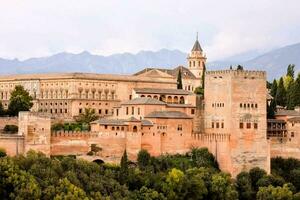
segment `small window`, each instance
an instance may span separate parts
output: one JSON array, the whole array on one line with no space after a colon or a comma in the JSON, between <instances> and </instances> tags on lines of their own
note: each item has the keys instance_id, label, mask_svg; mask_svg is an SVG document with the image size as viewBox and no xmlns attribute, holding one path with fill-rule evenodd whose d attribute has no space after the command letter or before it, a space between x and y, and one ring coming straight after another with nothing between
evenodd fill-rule
<instances>
[{"instance_id":1,"label":"small window","mask_svg":"<svg viewBox=\"0 0 300 200\"><path fill-rule=\"evenodd\" d=\"M115 127L110 128L113 130L115 130Z\"/></svg>"},{"instance_id":2,"label":"small window","mask_svg":"<svg viewBox=\"0 0 300 200\"><path fill-rule=\"evenodd\" d=\"M130 108L126 107L126 115L130 114L129 113L129 109Z\"/></svg>"},{"instance_id":3,"label":"small window","mask_svg":"<svg viewBox=\"0 0 300 200\"><path fill-rule=\"evenodd\" d=\"M138 115L140 115L140 108L138 108Z\"/></svg>"},{"instance_id":4,"label":"small window","mask_svg":"<svg viewBox=\"0 0 300 200\"><path fill-rule=\"evenodd\" d=\"M244 107L243 106L242 102L241 104L240 102L240 108Z\"/></svg>"},{"instance_id":5,"label":"small window","mask_svg":"<svg viewBox=\"0 0 300 200\"><path fill-rule=\"evenodd\" d=\"M294 132L291 132L291 137L294 137Z\"/></svg>"},{"instance_id":6,"label":"small window","mask_svg":"<svg viewBox=\"0 0 300 200\"><path fill-rule=\"evenodd\" d=\"M106 109L105 112L106 116L108 113L108 109Z\"/></svg>"},{"instance_id":7,"label":"small window","mask_svg":"<svg viewBox=\"0 0 300 200\"><path fill-rule=\"evenodd\" d=\"M243 124L244 126L243 122L240 122L239 127L241 129L243 129Z\"/></svg>"},{"instance_id":8,"label":"small window","mask_svg":"<svg viewBox=\"0 0 300 200\"><path fill-rule=\"evenodd\" d=\"M82 112L82 108L80 108L79 111L80 115Z\"/></svg>"},{"instance_id":9,"label":"small window","mask_svg":"<svg viewBox=\"0 0 300 200\"><path fill-rule=\"evenodd\" d=\"M182 125L180 123L177 128L178 131L182 131Z\"/></svg>"},{"instance_id":10,"label":"small window","mask_svg":"<svg viewBox=\"0 0 300 200\"><path fill-rule=\"evenodd\" d=\"M248 128L246 129L250 129L251 127L251 123L247 123L246 127Z\"/></svg>"},{"instance_id":11,"label":"small window","mask_svg":"<svg viewBox=\"0 0 300 200\"><path fill-rule=\"evenodd\" d=\"M134 107L132 107L132 115L134 115Z\"/></svg>"},{"instance_id":12,"label":"small window","mask_svg":"<svg viewBox=\"0 0 300 200\"><path fill-rule=\"evenodd\" d=\"M194 115L195 113L195 109L191 109L191 114Z\"/></svg>"},{"instance_id":13,"label":"small window","mask_svg":"<svg viewBox=\"0 0 300 200\"><path fill-rule=\"evenodd\" d=\"M219 128L219 122L216 123L216 128Z\"/></svg>"},{"instance_id":14,"label":"small window","mask_svg":"<svg viewBox=\"0 0 300 200\"><path fill-rule=\"evenodd\" d=\"M102 110L100 108L98 111L99 114L102 114Z\"/></svg>"},{"instance_id":15,"label":"small window","mask_svg":"<svg viewBox=\"0 0 300 200\"><path fill-rule=\"evenodd\" d=\"M214 128L214 122L212 122L212 128Z\"/></svg>"},{"instance_id":16,"label":"small window","mask_svg":"<svg viewBox=\"0 0 300 200\"><path fill-rule=\"evenodd\" d=\"M221 128L224 128L224 122L221 123Z\"/></svg>"},{"instance_id":17,"label":"small window","mask_svg":"<svg viewBox=\"0 0 300 200\"><path fill-rule=\"evenodd\" d=\"M258 124L256 123L254 123L254 129L257 129L258 128Z\"/></svg>"},{"instance_id":18,"label":"small window","mask_svg":"<svg viewBox=\"0 0 300 200\"><path fill-rule=\"evenodd\" d=\"M108 127L106 124L105 126L104 126L106 130Z\"/></svg>"},{"instance_id":19,"label":"small window","mask_svg":"<svg viewBox=\"0 0 300 200\"><path fill-rule=\"evenodd\" d=\"M258 106L259 105L255 104L255 108L258 108Z\"/></svg>"}]
</instances>

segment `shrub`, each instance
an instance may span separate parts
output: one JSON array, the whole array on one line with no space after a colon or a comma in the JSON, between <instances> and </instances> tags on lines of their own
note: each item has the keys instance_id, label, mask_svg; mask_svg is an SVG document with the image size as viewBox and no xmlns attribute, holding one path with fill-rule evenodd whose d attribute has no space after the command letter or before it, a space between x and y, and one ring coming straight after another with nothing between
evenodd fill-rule
<instances>
[{"instance_id":1,"label":"shrub","mask_svg":"<svg viewBox=\"0 0 300 200\"><path fill-rule=\"evenodd\" d=\"M18 132L18 126L14 125L5 125L4 130L5 134L6 133L14 134Z\"/></svg>"},{"instance_id":2,"label":"shrub","mask_svg":"<svg viewBox=\"0 0 300 200\"><path fill-rule=\"evenodd\" d=\"M3 157L7 156L5 149L0 148L0 158Z\"/></svg>"}]
</instances>

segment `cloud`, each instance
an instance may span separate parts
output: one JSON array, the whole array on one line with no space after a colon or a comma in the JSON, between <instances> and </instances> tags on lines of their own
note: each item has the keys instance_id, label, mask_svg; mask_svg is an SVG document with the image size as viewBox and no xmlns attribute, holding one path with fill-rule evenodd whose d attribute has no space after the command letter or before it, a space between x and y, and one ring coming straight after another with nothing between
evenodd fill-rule
<instances>
[{"instance_id":1,"label":"cloud","mask_svg":"<svg viewBox=\"0 0 300 200\"><path fill-rule=\"evenodd\" d=\"M135 53L141 50L157 50L162 48L177 49L188 52L193 44L196 32L199 31L200 41L210 61L213 60L256 49L261 51L270 49L287 44L295 43L300 41L300 14L298 10L300 2L296 0L283 1L279 0L259 0L245 1L237 0L219 1L191 0L175 2L170 0L155 0L149 1L127 0L112 0L108 1L88 0L78 0L74 1L64 0L29 0L25 1L13 0L0 0L0 57L11 58L17 57L23 59L31 57L51 55L62 51L79 52L87 50L93 53L108 55L114 53L131 52Z\"/></svg>"}]
</instances>

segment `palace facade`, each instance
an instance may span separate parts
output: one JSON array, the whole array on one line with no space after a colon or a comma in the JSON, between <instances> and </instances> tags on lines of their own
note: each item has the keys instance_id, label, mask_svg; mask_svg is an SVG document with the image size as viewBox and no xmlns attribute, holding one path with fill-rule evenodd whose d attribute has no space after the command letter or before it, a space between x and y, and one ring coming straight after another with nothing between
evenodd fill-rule
<instances>
[{"instance_id":1,"label":"palace facade","mask_svg":"<svg viewBox=\"0 0 300 200\"><path fill-rule=\"evenodd\" d=\"M194 147L207 147L215 156L222 170L226 171L235 176L242 171L257 167L270 171L270 157L279 155L269 138L271 124L270 120L267 127L266 104L267 100L266 73L262 71L231 70L206 71L205 63L206 57L197 39L187 59L187 67L179 66L173 69L147 68L132 75L117 75L74 73L1 76L0 81L0 98L4 105L8 105L10 93L16 85L23 85L34 98L34 105L31 112L20 112L19 119L19 132L15 135L0 134L0 147L5 148L10 156L25 153L31 149L43 152L47 155L72 155L92 161L99 159L106 162L118 162L126 148L129 158L134 160L141 149L147 149L153 157L165 154L184 153ZM86 109L91 107L101 118L91 123L91 130L87 132L57 132L51 131L51 125L54 120L72 120ZM183 89L177 89L177 77L180 70L182 75ZM204 96L194 94L194 90L205 84ZM286 120L294 124L298 124L299 118ZM298 138L298 129L293 131L293 138ZM93 152L96 146L99 151Z\"/></svg>"}]
</instances>

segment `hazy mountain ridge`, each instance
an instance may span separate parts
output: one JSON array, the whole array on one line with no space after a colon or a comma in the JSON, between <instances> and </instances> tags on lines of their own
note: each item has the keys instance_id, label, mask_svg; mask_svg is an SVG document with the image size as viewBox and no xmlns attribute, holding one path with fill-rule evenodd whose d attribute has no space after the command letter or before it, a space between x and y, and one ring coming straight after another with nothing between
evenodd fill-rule
<instances>
[{"instance_id":1,"label":"hazy mountain ridge","mask_svg":"<svg viewBox=\"0 0 300 200\"><path fill-rule=\"evenodd\" d=\"M48 57L32 58L22 61L16 59L10 60L0 58L0 74L6 74L29 73L66 72L84 72L122 74L131 74L147 67L152 67L171 68L180 65L186 65L186 61L187 53L175 50L162 49L158 51L141 51L136 54L129 53L115 54L108 56L94 55L86 51L76 54L63 52ZM266 53L261 55L256 51L251 51L226 58L220 61L214 61L207 64L208 70L229 68L230 64L234 66L238 64L244 65L246 69L265 70L268 72L268 78L269 80L285 73L288 64L295 64L297 69L299 69L300 63L300 43L292 45L286 46Z\"/></svg>"}]
</instances>

